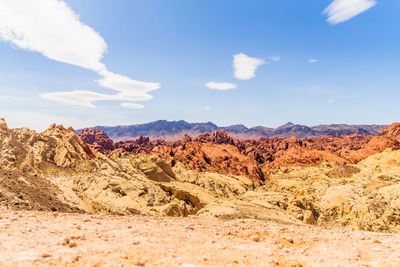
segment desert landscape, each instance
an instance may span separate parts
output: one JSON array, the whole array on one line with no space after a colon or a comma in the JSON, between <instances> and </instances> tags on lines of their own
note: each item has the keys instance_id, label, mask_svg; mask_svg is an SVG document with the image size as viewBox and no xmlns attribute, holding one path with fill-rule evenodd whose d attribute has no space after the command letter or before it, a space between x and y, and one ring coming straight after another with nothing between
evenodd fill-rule
<instances>
[{"instance_id":1,"label":"desert landscape","mask_svg":"<svg viewBox=\"0 0 400 267\"><path fill-rule=\"evenodd\" d=\"M0 267L50 266L91 267L109 266L254 267L348 267L400 266L400 135L399 16L400 2L376 0L279 1L211 0L192 1L164 0L0 0Z\"/></svg>"},{"instance_id":2,"label":"desert landscape","mask_svg":"<svg viewBox=\"0 0 400 267\"><path fill-rule=\"evenodd\" d=\"M83 129L78 136L73 129L54 124L41 133L25 128L9 129L3 119L0 131L0 204L2 208L0 242L3 265L53 264L104 265L110 260L121 264L149 266L169 265L198 266L230 265L235 266L255 265L298 266L330 265L333 261L340 265L370 266L399 264L400 202L400 123L395 123L383 129L378 136L351 135L304 138L262 138L258 141L234 139L225 132L215 132L192 138L188 136L178 142L153 141L141 136L134 140L115 142L99 129Z\"/></svg>"}]
</instances>

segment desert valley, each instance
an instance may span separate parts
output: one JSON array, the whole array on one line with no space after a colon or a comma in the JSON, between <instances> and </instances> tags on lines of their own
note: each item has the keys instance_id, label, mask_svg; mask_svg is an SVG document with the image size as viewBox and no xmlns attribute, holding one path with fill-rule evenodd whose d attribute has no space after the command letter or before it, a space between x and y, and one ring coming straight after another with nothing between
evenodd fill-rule
<instances>
[{"instance_id":1,"label":"desert valley","mask_svg":"<svg viewBox=\"0 0 400 267\"><path fill-rule=\"evenodd\" d=\"M2 208L0 242L3 255L0 264L9 265L44 264L107 264L108 253L123 264L134 265L192 264L197 265L275 265L311 266L315 260L322 265L332 261L319 255L323 249L331 249L341 257L337 262L347 265L381 265L388 260L395 265L400 262L396 249L400 246L397 235L400 231L400 182L400 123L395 123L386 127L377 135L335 135L300 139L296 138L263 137L258 140L240 140L232 138L225 131L217 131L192 138L187 136L177 142L151 141L142 135L133 140L115 142L99 129L83 129L78 136L73 129L54 124L41 133L25 128L9 129L4 119L0 124L0 204ZM28 234L32 243L46 236L60 248L44 243L30 248L22 244L25 234L9 240L11 231ZM174 254L167 256L156 253L171 238L177 238L182 245L196 240L192 247L173 245ZM357 249L344 246L342 251L337 251L339 242L361 242ZM209 251L206 256L196 256L196 249ZM121 249L117 242L129 242ZM369 251L369 245L376 246L376 250ZM100 242L90 245L94 238ZM258 257L249 256L257 252ZM123 235L131 236L124 240Z\"/></svg>"},{"instance_id":2,"label":"desert valley","mask_svg":"<svg viewBox=\"0 0 400 267\"><path fill-rule=\"evenodd\" d=\"M50 266L85 267L177 266L182 267L348 267L400 266L400 132L399 17L400 1L366 0L328 0L324 1L262 0L185 0L0 0L0 267Z\"/></svg>"}]
</instances>

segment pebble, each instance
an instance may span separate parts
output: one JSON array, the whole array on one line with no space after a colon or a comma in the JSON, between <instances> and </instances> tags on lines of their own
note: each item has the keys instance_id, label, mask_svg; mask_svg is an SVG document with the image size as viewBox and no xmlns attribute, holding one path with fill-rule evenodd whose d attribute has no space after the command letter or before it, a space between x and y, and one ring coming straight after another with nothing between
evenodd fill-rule
<instances>
[{"instance_id":1,"label":"pebble","mask_svg":"<svg viewBox=\"0 0 400 267\"><path fill-rule=\"evenodd\" d=\"M69 242L69 247L72 248L77 247L77 243L73 242L71 242L70 244Z\"/></svg>"},{"instance_id":2,"label":"pebble","mask_svg":"<svg viewBox=\"0 0 400 267\"><path fill-rule=\"evenodd\" d=\"M284 237L284 239L290 243L292 243L293 245L294 241L293 239L288 237Z\"/></svg>"},{"instance_id":3,"label":"pebble","mask_svg":"<svg viewBox=\"0 0 400 267\"><path fill-rule=\"evenodd\" d=\"M250 237L250 241L251 240L255 242L259 242L260 240L260 238L258 236L254 235Z\"/></svg>"},{"instance_id":4,"label":"pebble","mask_svg":"<svg viewBox=\"0 0 400 267\"><path fill-rule=\"evenodd\" d=\"M145 266L145 262L142 261L138 261L134 263L134 265L139 266Z\"/></svg>"}]
</instances>

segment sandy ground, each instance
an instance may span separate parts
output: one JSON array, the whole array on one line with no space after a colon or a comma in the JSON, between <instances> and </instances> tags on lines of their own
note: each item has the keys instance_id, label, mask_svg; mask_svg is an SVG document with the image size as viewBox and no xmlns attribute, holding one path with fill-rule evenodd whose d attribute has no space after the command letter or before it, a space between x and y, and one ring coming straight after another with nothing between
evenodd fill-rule
<instances>
[{"instance_id":1,"label":"sandy ground","mask_svg":"<svg viewBox=\"0 0 400 267\"><path fill-rule=\"evenodd\" d=\"M289 225L249 220L222 221L210 219L152 217L130 216L109 216L28 211L12 211L0 208L0 266L52 266L56 265L71 266L400 266L400 235L363 232L338 229L329 229L300 225Z\"/></svg>"}]
</instances>

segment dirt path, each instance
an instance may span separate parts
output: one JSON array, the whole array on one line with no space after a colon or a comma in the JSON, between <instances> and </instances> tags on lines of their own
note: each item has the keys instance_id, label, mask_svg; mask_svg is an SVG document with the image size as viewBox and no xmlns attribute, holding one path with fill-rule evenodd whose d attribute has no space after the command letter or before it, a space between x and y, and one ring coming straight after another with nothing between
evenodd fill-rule
<instances>
[{"instance_id":1,"label":"dirt path","mask_svg":"<svg viewBox=\"0 0 400 267\"><path fill-rule=\"evenodd\" d=\"M124 216L125 217L26 211L11 211L0 208L0 265L9 266L54 265L77 266L251 266L400 266L400 235L362 232L297 225L285 225L269 222L262 222L247 220L224 221L214 220L201 220L193 218L176 218L154 217Z\"/></svg>"}]
</instances>

